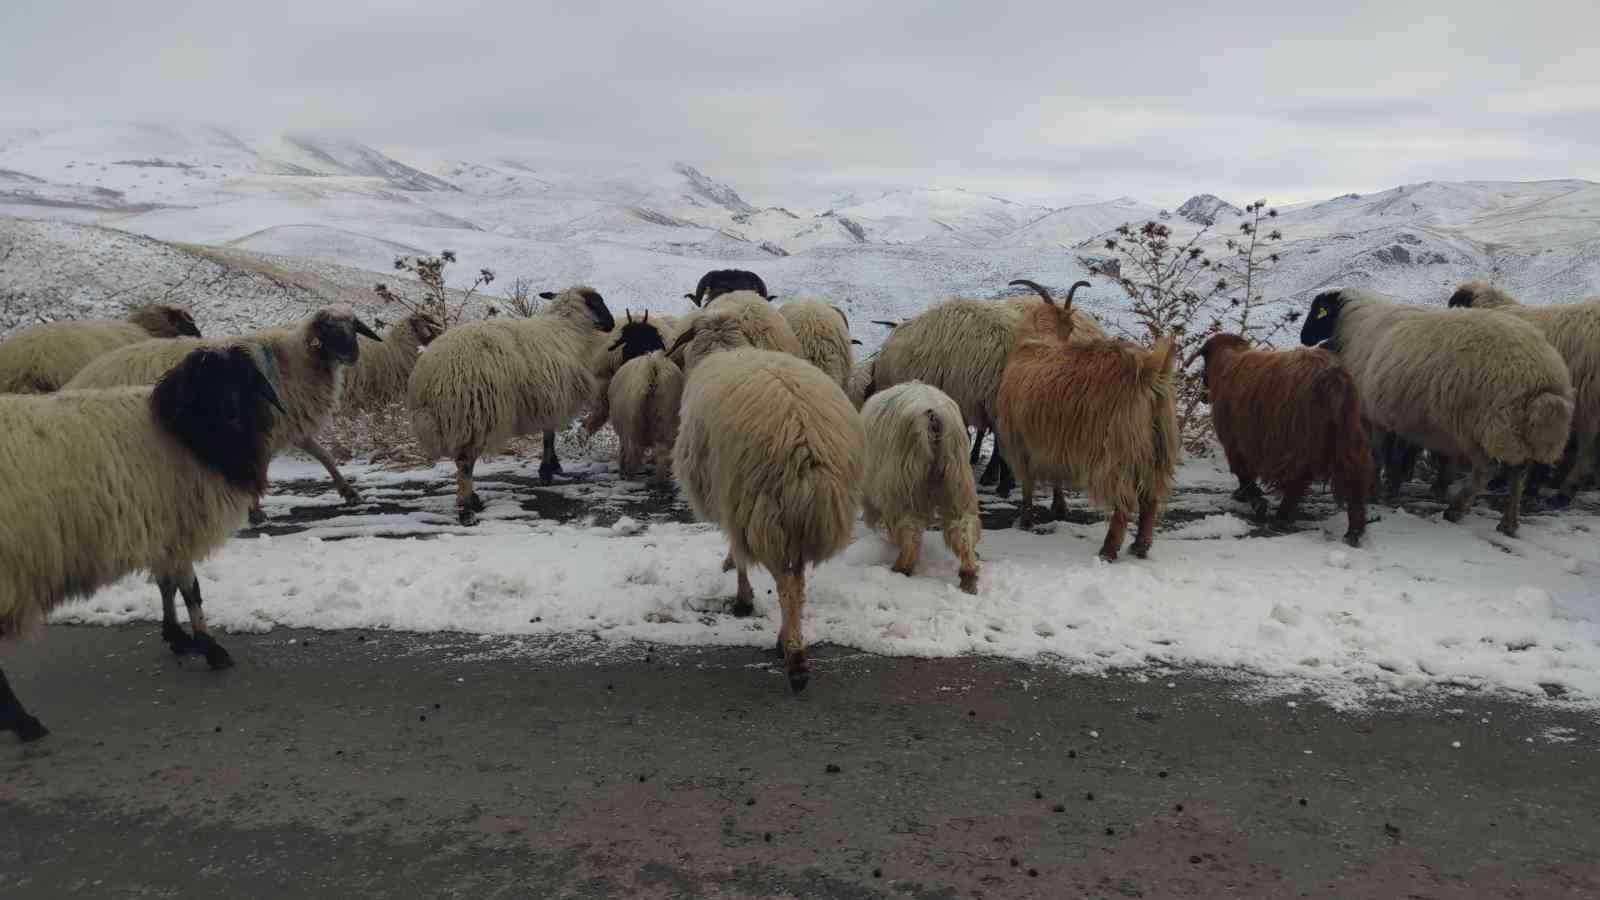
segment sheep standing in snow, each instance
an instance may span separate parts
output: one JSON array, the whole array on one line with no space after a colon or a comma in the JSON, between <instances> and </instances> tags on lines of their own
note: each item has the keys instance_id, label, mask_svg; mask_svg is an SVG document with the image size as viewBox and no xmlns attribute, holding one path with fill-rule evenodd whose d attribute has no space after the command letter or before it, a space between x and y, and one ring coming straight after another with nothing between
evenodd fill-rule
<instances>
[{"instance_id":1,"label":"sheep standing in snow","mask_svg":"<svg viewBox=\"0 0 1600 900\"><path fill-rule=\"evenodd\" d=\"M1315 480L1330 480L1335 497L1346 506L1348 521L1345 542L1358 547L1366 525L1366 497L1373 478L1372 458L1361 416L1361 405L1352 377L1331 351L1315 349L1276 352L1252 349L1248 341L1236 334L1220 334L1210 337L1196 354L1204 361L1204 379L1211 409L1213 427L1240 485L1234 499L1265 505L1257 479L1284 493L1275 520L1281 526L1289 525L1307 488Z\"/></svg>"},{"instance_id":2,"label":"sheep standing in snow","mask_svg":"<svg viewBox=\"0 0 1600 900\"><path fill-rule=\"evenodd\" d=\"M484 505L474 488L473 471L479 457L496 451L513 437L564 427L592 401L595 387L593 361L597 346L615 323L600 294L588 286L576 286L552 297L544 311L532 317L478 321L459 326L441 335L418 361L408 387L408 402L419 447L431 458L447 457L457 464L457 513L462 524L473 524Z\"/></svg>"},{"instance_id":3,"label":"sheep standing in snow","mask_svg":"<svg viewBox=\"0 0 1600 900\"><path fill-rule=\"evenodd\" d=\"M728 269L708 271L701 277L694 292L683 295L697 307L703 307L720 295L738 291L752 292L766 300L772 299L762 279L754 273L746 270Z\"/></svg>"},{"instance_id":4,"label":"sheep standing in snow","mask_svg":"<svg viewBox=\"0 0 1600 900\"><path fill-rule=\"evenodd\" d=\"M227 668L233 661L208 633L193 563L220 546L239 525L264 486L272 441L272 407L279 398L263 369L261 352L242 347L194 349L154 386L60 392L48 396L0 396L0 470L7 474L0 489L7 515L0 517L0 637L17 637L62 603L88 594L134 571L147 570L155 577L163 600L163 638L176 654L202 654L213 669ZM22 707L0 671L0 729L11 729L23 742L42 738L48 731ZM176 622L174 595L182 592L194 634L188 635Z\"/></svg>"},{"instance_id":5,"label":"sheep standing in snow","mask_svg":"<svg viewBox=\"0 0 1600 900\"><path fill-rule=\"evenodd\" d=\"M1531 324L1541 332L1566 363L1574 391L1570 460L1563 458L1556 501L1563 504L1569 503L1594 464L1596 452L1600 445L1600 296L1573 304L1541 306L1522 306L1507 292L1484 281L1472 281L1460 285L1448 302L1449 306L1497 310Z\"/></svg>"},{"instance_id":6,"label":"sheep standing in snow","mask_svg":"<svg viewBox=\"0 0 1600 900\"><path fill-rule=\"evenodd\" d=\"M979 444L983 432L994 427L996 399L1002 374L1017 343L1023 311L1037 305L1040 301L1016 299L999 303L958 298L938 304L897 327L880 348L874 374L874 391L917 379L938 388L959 404L965 423L979 431ZM1008 496L1012 482L1011 472L1003 465L1004 446L997 446L990 463L1000 481L997 495ZM1100 327L1084 314L1074 316L1073 321L1098 331ZM1076 282L1069 291L1067 304L1079 288L1089 286L1087 282Z\"/></svg>"},{"instance_id":7,"label":"sheep standing in snow","mask_svg":"<svg viewBox=\"0 0 1600 900\"><path fill-rule=\"evenodd\" d=\"M1498 527L1504 535L1517 533L1525 467L1532 462L1554 462L1565 446L1573 415L1573 389L1565 362L1536 328L1515 318L1489 310L1457 310L1399 305L1368 291L1347 288L1317 294L1303 326L1300 340L1309 347L1332 338L1359 391L1364 415L1377 428L1431 450L1470 461L1472 481L1452 498L1444 517L1459 522L1486 485L1494 459L1513 468L1512 492Z\"/></svg>"},{"instance_id":8,"label":"sheep standing in snow","mask_svg":"<svg viewBox=\"0 0 1600 900\"><path fill-rule=\"evenodd\" d=\"M917 566L923 535L930 521L942 519L944 542L958 558L961 591L976 593L978 572L976 546L981 533L976 492L971 465L967 458L967 434L956 403L937 388L911 381L873 395L861 410L867 440L862 508L868 528L882 526L900 550L892 570L910 576Z\"/></svg>"},{"instance_id":9,"label":"sheep standing in snow","mask_svg":"<svg viewBox=\"0 0 1600 900\"><path fill-rule=\"evenodd\" d=\"M1036 479L1059 480L1084 489L1091 500L1113 514L1099 556L1110 563L1118 558L1131 512L1139 513L1133 555L1145 559L1151 546L1157 510L1171 491L1179 452L1173 374L1176 355L1172 335L1163 335L1150 351L1124 340L1072 341L1073 322L1070 307L1053 305L1047 292L1040 291L1046 302L1030 305L1023 315L1022 337L1005 368L998 392L996 434L1022 484L1021 527L1033 527L1033 486Z\"/></svg>"},{"instance_id":10,"label":"sheep standing in snow","mask_svg":"<svg viewBox=\"0 0 1600 900\"><path fill-rule=\"evenodd\" d=\"M131 311L126 320L78 320L53 322L20 329L0 343L0 393L46 393L61 389L92 360L119 348L155 338L200 337L200 333L188 311L154 303Z\"/></svg>"},{"instance_id":11,"label":"sheep standing in snow","mask_svg":"<svg viewBox=\"0 0 1600 900\"><path fill-rule=\"evenodd\" d=\"M663 348L673 343L681 328L679 318L646 310L637 321L629 312L623 322L618 322L609 335L610 341L595 355L594 372L597 382L595 402L583 426L584 434L590 438L610 420L609 385L611 380L624 363L641 353L638 348L658 342ZM632 335L631 341L623 339L625 332ZM649 338L646 333L654 331L656 338Z\"/></svg>"},{"instance_id":12,"label":"sheep standing in snow","mask_svg":"<svg viewBox=\"0 0 1600 900\"><path fill-rule=\"evenodd\" d=\"M341 400L346 370L359 358L359 336L382 340L346 306L322 307L296 326L270 329L234 338L203 341L191 338L145 341L96 358L68 383L69 390L152 384L198 347L249 346L261 348L287 412L274 420L272 433L274 454L294 447L306 452L324 466L345 502L360 502L360 495L343 476L332 457L315 439ZM263 521L259 506L252 510L252 521Z\"/></svg>"},{"instance_id":13,"label":"sheep standing in snow","mask_svg":"<svg viewBox=\"0 0 1600 900\"><path fill-rule=\"evenodd\" d=\"M384 329L381 342L361 337L357 361L346 374L339 408L345 411L375 411L404 398L411 372L423 349L443 332L443 328L434 316L417 311Z\"/></svg>"},{"instance_id":14,"label":"sheep standing in snow","mask_svg":"<svg viewBox=\"0 0 1600 900\"><path fill-rule=\"evenodd\" d=\"M737 569L736 616L753 612L753 591L747 571L751 564L761 565L775 577L782 617L778 640L791 690L798 692L807 687L810 671L801 624L805 595L805 569L834 557L849 544L858 509L865 437L861 420L840 387L814 366L793 354L755 348L745 328L751 322L737 310L719 305L699 315L679 337L689 362L678 438L673 451L674 475L699 519L718 524L731 546L724 570Z\"/></svg>"},{"instance_id":15,"label":"sheep standing in snow","mask_svg":"<svg viewBox=\"0 0 1600 900\"><path fill-rule=\"evenodd\" d=\"M608 403L619 442L619 467L622 477L631 479L641 463L645 450L653 450L656 482L665 483L670 476L672 446L677 436L679 411L683 387L683 373L666 355L660 332L646 321L633 322L630 315L617 341L627 358L607 385Z\"/></svg>"},{"instance_id":16,"label":"sheep standing in snow","mask_svg":"<svg viewBox=\"0 0 1600 900\"><path fill-rule=\"evenodd\" d=\"M667 351L686 373L694 366L694 355L728 348L715 342L736 341L738 346L746 346L780 352L805 360L804 348L785 318L764 299L750 291L737 291L721 295L685 321L678 337ZM715 322L717 327L704 329L708 336L697 341L684 340L684 335L690 335L702 322Z\"/></svg>"},{"instance_id":17,"label":"sheep standing in snow","mask_svg":"<svg viewBox=\"0 0 1600 900\"><path fill-rule=\"evenodd\" d=\"M778 311L788 323L799 341L805 358L835 381L843 390L847 387L853 364L852 342L845 313L837 308L818 300L802 299L785 302Z\"/></svg>"}]
</instances>

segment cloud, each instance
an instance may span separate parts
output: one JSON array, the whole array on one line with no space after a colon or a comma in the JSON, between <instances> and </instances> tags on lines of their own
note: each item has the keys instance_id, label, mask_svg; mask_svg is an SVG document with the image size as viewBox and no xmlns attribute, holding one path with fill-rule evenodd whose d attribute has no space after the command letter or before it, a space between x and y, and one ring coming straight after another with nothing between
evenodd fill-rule
<instances>
[{"instance_id":1,"label":"cloud","mask_svg":"<svg viewBox=\"0 0 1600 900\"><path fill-rule=\"evenodd\" d=\"M483 148L499 143L566 148L575 155L688 159L761 200L803 187L964 184L1046 201L1083 193L1136 195L1169 205L1198 190L1287 201L1429 178L1600 177L1592 143L1600 74L1585 43L1600 27L1600 7L1592 4L1463 2L1373 3L1238 2L1227 6L1095 3L791 0L780 5L687 0L671 4L479 2L439 4L290 0L268 5L156 0L140 3L19 0L0 13L8 48L0 58L0 112L8 121L108 117L214 121L250 130L318 129L390 146Z\"/></svg>"}]
</instances>

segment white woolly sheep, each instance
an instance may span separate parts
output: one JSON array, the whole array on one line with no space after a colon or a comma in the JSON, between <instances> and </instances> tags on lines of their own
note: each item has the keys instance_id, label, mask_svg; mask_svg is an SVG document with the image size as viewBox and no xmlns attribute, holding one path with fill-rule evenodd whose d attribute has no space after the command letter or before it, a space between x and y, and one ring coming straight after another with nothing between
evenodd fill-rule
<instances>
[{"instance_id":1,"label":"white woolly sheep","mask_svg":"<svg viewBox=\"0 0 1600 900\"><path fill-rule=\"evenodd\" d=\"M803 356L836 382L842 389L846 389L853 365L852 340L849 333L848 320L842 310L819 300L802 299L785 302L777 311L787 321L800 343Z\"/></svg>"},{"instance_id":2,"label":"white woolly sheep","mask_svg":"<svg viewBox=\"0 0 1600 900\"><path fill-rule=\"evenodd\" d=\"M340 405L342 411L375 411L404 398L411 373L424 347L428 346L444 329L436 319L427 313L415 312L384 329L382 342L361 338L357 362L346 372Z\"/></svg>"},{"instance_id":3,"label":"white woolly sheep","mask_svg":"<svg viewBox=\"0 0 1600 900\"><path fill-rule=\"evenodd\" d=\"M1031 305L1024 311L1020 341L1005 368L997 398L996 433L1022 485L1021 527L1033 526L1033 487L1035 480L1058 480L1083 489L1094 503L1112 512L1109 528L1099 556L1110 563L1118 558L1130 514L1137 510L1138 524L1132 551L1139 559L1148 556L1159 506L1171 491L1179 452L1173 375L1176 353L1172 336L1164 334L1150 351L1124 340L1072 341L1073 321L1069 308L1055 306L1043 290L1045 302Z\"/></svg>"},{"instance_id":4,"label":"white woolly sheep","mask_svg":"<svg viewBox=\"0 0 1600 900\"><path fill-rule=\"evenodd\" d=\"M69 320L36 325L20 329L0 343L0 393L47 393L60 389L93 359L122 347L154 338L201 337L200 332L188 312L171 306L156 304L138 307L124 320Z\"/></svg>"},{"instance_id":5,"label":"white woolly sheep","mask_svg":"<svg viewBox=\"0 0 1600 900\"><path fill-rule=\"evenodd\" d=\"M462 524L473 524L484 505L473 486L473 470L479 457L499 450L510 438L564 427L593 401L595 385L593 364L596 347L616 324L601 295L589 286L575 286L553 297L543 312L532 317L479 321L457 326L438 338L417 363L408 386L408 404L419 445L428 458L448 457L457 465L457 513Z\"/></svg>"},{"instance_id":6,"label":"white woolly sheep","mask_svg":"<svg viewBox=\"0 0 1600 900\"><path fill-rule=\"evenodd\" d=\"M704 354L737 346L745 346L787 353L802 360L806 359L802 345L785 318L764 299L751 291L737 291L721 295L684 321L683 329L668 350L668 355L687 373L694 367L694 353ZM685 340L686 334L692 337L700 323L715 322L717 327L704 329L706 337L699 340Z\"/></svg>"},{"instance_id":7,"label":"white woolly sheep","mask_svg":"<svg viewBox=\"0 0 1600 900\"><path fill-rule=\"evenodd\" d=\"M632 479L646 450L653 450L656 482L666 482L670 477L672 445L676 438L684 374L665 354L660 331L647 320L633 321L630 314L613 346L624 352L626 360L610 379L606 389L608 399L605 405L611 412L619 443L619 467L622 477Z\"/></svg>"},{"instance_id":8,"label":"white woolly sheep","mask_svg":"<svg viewBox=\"0 0 1600 900\"><path fill-rule=\"evenodd\" d=\"M852 367L851 373L846 385L846 392L852 403L857 409L861 409L873 391L874 372L877 356L876 352L867 358L859 361Z\"/></svg>"},{"instance_id":9,"label":"white woolly sheep","mask_svg":"<svg viewBox=\"0 0 1600 900\"><path fill-rule=\"evenodd\" d=\"M723 568L739 572L734 614L747 615L753 611L753 590L747 573L751 564L761 565L775 577L782 617L778 640L791 690L798 692L807 686L810 671L801 624L805 594L805 568L834 557L849 544L858 509L865 437L861 419L837 384L812 365L793 354L753 348L744 327L749 324L736 310L712 309L697 318L677 339L688 347L689 368L681 408L679 435L673 451L674 476L700 520L716 523L729 540L730 551Z\"/></svg>"},{"instance_id":10,"label":"white woolly sheep","mask_svg":"<svg viewBox=\"0 0 1600 900\"><path fill-rule=\"evenodd\" d=\"M1558 486L1557 503L1568 504L1593 466L1597 449L1600 445L1600 296L1579 303L1541 306L1522 306L1509 293L1484 281L1472 281L1460 285L1448 302L1449 306L1496 310L1516 317L1536 327L1561 356L1567 366L1574 390L1574 409L1572 425L1572 453L1570 465L1563 461L1564 472Z\"/></svg>"},{"instance_id":11,"label":"white woolly sheep","mask_svg":"<svg viewBox=\"0 0 1600 900\"><path fill-rule=\"evenodd\" d=\"M263 330L238 337L203 341L191 338L145 341L102 356L88 365L67 386L72 389L152 384L197 347L249 346L272 351L264 357L287 412L273 421L273 454L295 447L315 458L327 471L345 502L360 502L360 494L343 476L331 455L315 440L339 403L347 369L359 360L359 337L382 340L346 306L338 305L321 308L295 326ZM252 510L251 521L263 521L259 506Z\"/></svg>"},{"instance_id":12,"label":"white woolly sheep","mask_svg":"<svg viewBox=\"0 0 1600 900\"><path fill-rule=\"evenodd\" d=\"M264 487L270 452L272 412L279 400L256 355L244 347L193 350L154 386L61 392L45 396L0 396L0 470L8 474L0 490L7 513L0 520L0 637L19 637L64 601L86 596L134 571L149 571L158 583L163 603L163 638L176 655L202 654L213 669L227 668L233 661L208 632L193 564L223 543L244 520L249 507ZM23 708L0 671L0 730L12 730L23 742L42 738L48 730ZM183 594L194 634L186 634L176 621L174 594Z\"/></svg>"},{"instance_id":13,"label":"white woolly sheep","mask_svg":"<svg viewBox=\"0 0 1600 900\"><path fill-rule=\"evenodd\" d=\"M597 382L595 402L582 428L589 438L610 420L609 396L609 381L624 363L635 357L672 344L681 328L680 320L673 316L646 311L636 320L631 310L625 310L625 319L617 322L609 335L610 342L602 346L596 353L594 371Z\"/></svg>"},{"instance_id":14,"label":"white woolly sheep","mask_svg":"<svg viewBox=\"0 0 1600 900\"><path fill-rule=\"evenodd\" d=\"M1573 387L1562 357L1534 326L1503 313L1486 310L1428 308L1400 305L1369 291L1347 288L1317 294L1304 323L1300 340L1309 347L1329 339L1355 380L1365 417L1377 428L1431 450L1470 461L1472 480L1452 498L1444 517L1459 522L1486 486L1493 461L1498 460L1513 468L1511 494L1498 528L1510 536L1517 532L1525 467L1532 462L1555 462L1565 446L1573 415Z\"/></svg>"},{"instance_id":15,"label":"white woolly sheep","mask_svg":"<svg viewBox=\"0 0 1600 900\"><path fill-rule=\"evenodd\" d=\"M960 590L976 594L978 573L976 547L981 531L976 490L968 453L966 429L956 403L935 387L911 381L873 395L862 409L866 441L863 511L868 528L883 527L899 552L892 571L911 576L917 564L923 537L930 521L941 520L945 544L958 557Z\"/></svg>"}]
</instances>

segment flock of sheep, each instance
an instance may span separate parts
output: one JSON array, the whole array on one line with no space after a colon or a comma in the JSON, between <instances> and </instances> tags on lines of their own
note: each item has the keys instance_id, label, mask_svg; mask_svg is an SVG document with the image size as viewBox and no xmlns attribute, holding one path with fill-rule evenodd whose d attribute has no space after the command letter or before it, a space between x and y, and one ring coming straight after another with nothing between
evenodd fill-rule
<instances>
[{"instance_id":1,"label":"flock of sheep","mask_svg":"<svg viewBox=\"0 0 1600 900\"><path fill-rule=\"evenodd\" d=\"M298 324L225 339L203 339L188 314L166 307L141 307L124 322L63 322L22 330L0 344L0 457L9 515L0 519L0 637L17 635L58 605L136 571L149 571L163 599L163 639L177 655L202 655L214 669L233 663L207 629L195 564L259 511L270 458L294 446L320 460L347 501L358 497L315 438L335 411L404 401L423 453L455 462L457 516L470 525L484 506L473 485L475 463L518 435L544 434L543 477L558 471L553 434L586 410L589 435L609 421L619 436L621 474L630 478L650 459L656 480L674 479L700 519L717 524L730 544L722 569L737 571L735 615L753 612L752 564L774 576L781 610L778 644L792 691L803 691L811 673L802 628L806 571L846 548L859 512L898 547L894 571L913 574L926 528L938 522L967 592L978 590L978 482L1021 483L1023 527L1033 524L1035 486L1050 484L1054 513L1065 512L1064 487L1080 489L1111 516L1100 558L1116 561L1134 518L1133 555L1146 558L1179 461L1174 338L1165 334L1150 349L1112 337L1071 302L1080 282L1060 301L1034 281L1012 281L1036 294L993 301L951 298L894 327L878 353L856 362L845 313L818 299L776 304L758 275L719 269L700 279L687 317L631 311L618 323L599 292L585 285L542 295L549 303L533 317L485 319L444 330L427 314L413 314L378 336L347 307L323 307ZM1569 498L1591 468L1600 426L1600 298L1569 306L1522 309L1498 288L1469 282L1440 307L1406 306L1351 288L1316 296L1300 336L1310 350L1263 351L1237 335L1214 334L1182 367L1201 361L1216 433L1240 485L1235 498L1264 505L1260 482L1284 495L1277 519L1288 522L1312 481L1327 481L1348 515L1347 542L1360 544L1378 467L1394 493L1423 448L1445 474L1457 461L1471 465L1471 479L1451 497L1446 518L1459 520L1501 464L1512 487L1500 529L1514 534L1527 467L1557 464L1558 498ZM0 728L32 741L48 733L21 705L0 671ZM997 441L983 480L973 478L982 436L992 429ZM183 595L191 631L177 623L176 595Z\"/></svg>"}]
</instances>

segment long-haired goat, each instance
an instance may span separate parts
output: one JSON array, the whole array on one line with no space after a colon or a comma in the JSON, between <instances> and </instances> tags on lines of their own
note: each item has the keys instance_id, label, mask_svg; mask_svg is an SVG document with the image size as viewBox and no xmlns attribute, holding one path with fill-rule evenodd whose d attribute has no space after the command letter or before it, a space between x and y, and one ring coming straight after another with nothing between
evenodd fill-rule
<instances>
[{"instance_id":1,"label":"long-haired goat","mask_svg":"<svg viewBox=\"0 0 1600 900\"><path fill-rule=\"evenodd\" d=\"M1046 292L1045 301L1024 310L1020 341L1004 370L998 392L996 433L1022 486L1021 527L1033 527L1033 489L1035 480L1059 481L1083 489L1094 503L1111 511L1111 521L1099 556L1110 563L1118 557L1130 514L1137 511L1138 523L1132 551L1139 559L1148 556L1158 509L1170 492L1179 452L1173 374L1176 353L1172 336L1164 334L1150 351L1124 340L1072 341L1073 322L1069 306L1051 303Z\"/></svg>"},{"instance_id":2,"label":"long-haired goat","mask_svg":"<svg viewBox=\"0 0 1600 900\"><path fill-rule=\"evenodd\" d=\"M1257 478L1284 495L1275 518L1279 525L1289 525L1308 486L1314 481L1329 480L1336 499L1345 505L1348 521L1345 542L1358 547L1366 525L1366 499L1374 474L1358 393L1351 375L1332 352L1318 349L1279 351L1254 350L1243 336L1223 333L1210 337L1196 354L1204 361L1204 380L1211 408L1212 424L1240 486L1233 496L1240 501L1264 504Z\"/></svg>"}]
</instances>

